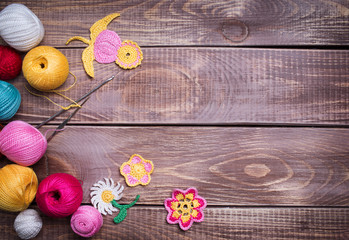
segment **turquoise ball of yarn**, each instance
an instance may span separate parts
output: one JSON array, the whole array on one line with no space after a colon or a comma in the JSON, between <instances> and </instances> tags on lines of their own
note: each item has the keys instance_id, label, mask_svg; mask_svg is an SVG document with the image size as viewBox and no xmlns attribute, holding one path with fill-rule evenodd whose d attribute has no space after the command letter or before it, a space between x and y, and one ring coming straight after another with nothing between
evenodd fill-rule
<instances>
[{"instance_id":1,"label":"turquoise ball of yarn","mask_svg":"<svg viewBox=\"0 0 349 240\"><path fill-rule=\"evenodd\" d=\"M15 115L19 108L21 101L21 97L19 92L16 87L15 87L11 84L7 82L3 81L0 80L0 120L8 120L12 118Z\"/></svg>"}]
</instances>

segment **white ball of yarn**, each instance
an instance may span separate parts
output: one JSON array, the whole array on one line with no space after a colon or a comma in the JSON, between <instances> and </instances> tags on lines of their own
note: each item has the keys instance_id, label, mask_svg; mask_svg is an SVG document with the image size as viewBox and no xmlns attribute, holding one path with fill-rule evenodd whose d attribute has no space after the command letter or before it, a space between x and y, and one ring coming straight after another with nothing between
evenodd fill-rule
<instances>
[{"instance_id":1,"label":"white ball of yarn","mask_svg":"<svg viewBox=\"0 0 349 240\"><path fill-rule=\"evenodd\" d=\"M0 35L7 44L19 51L27 51L35 47L40 43L44 36L44 28L42 23L36 15L28 8L22 4L13 3L4 8L0 13Z\"/></svg>"},{"instance_id":2,"label":"white ball of yarn","mask_svg":"<svg viewBox=\"0 0 349 240\"><path fill-rule=\"evenodd\" d=\"M16 218L14 222L14 228L18 236L22 239L31 239L38 235L43 225L42 220L39 215L37 211L33 209L29 209L22 211Z\"/></svg>"}]
</instances>

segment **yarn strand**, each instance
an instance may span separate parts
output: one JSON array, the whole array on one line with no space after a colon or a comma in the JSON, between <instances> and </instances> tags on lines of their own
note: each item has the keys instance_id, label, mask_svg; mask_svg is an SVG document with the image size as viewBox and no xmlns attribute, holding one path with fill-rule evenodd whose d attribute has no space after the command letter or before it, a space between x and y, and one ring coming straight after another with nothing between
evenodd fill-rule
<instances>
[{"instance_id":1,"label":"yarn strand","mask_svg":"<svg viewBox=\"0 0 349 240\"><path fill-rule=\"evenodd\" d=\"M92 89L77 100L75 101L78 102L79 102L87 98L88 97L104 85L110 81L114 79L115 76L114 75L109 78L105 80L94 88ZM47 123L55 118L61 114L66 110L63 109L57 112L56 113L45 120L35 127L38 129Z\"/></svg>"},{"instance_id":2,"label":"yarn strand","mask_svg":"<svg viewBox=\"0 0 349 240\"><path fill-rule=\"evenodd\" d=\"M69 90L73 87L74 87L77 81L77 79L75 75L73 73L69 72L74 78L74 81L68 88L60 90L53 90L43 91L41 92L54 93L66 99L72 103L66 107L63 106L55 102L51 99L48 97L44 95L35 93L31 91L25 85L26 90L31 94L35 96L41 97L46 99L55 105L63 109L64 110L68 110L73 107L77 107L81 108L81 105L79 104L75 101L61 93Z\"/></svg>"},{"instance_id":3,"label":"yarn strand","mask_svg":"<svg viewBox=\"0 0 349 240\"><path fill-rule=\"evenodd\" d=\"M55 93L60 92L64 92L69 90L73 87L74 87L77 81L77 79L75 75L71 72L68 73L71 74L73 76L74 80L74 81L68 88L60 90L49 90L44 92L53 92Z\"/></svg>"}]
</instances>

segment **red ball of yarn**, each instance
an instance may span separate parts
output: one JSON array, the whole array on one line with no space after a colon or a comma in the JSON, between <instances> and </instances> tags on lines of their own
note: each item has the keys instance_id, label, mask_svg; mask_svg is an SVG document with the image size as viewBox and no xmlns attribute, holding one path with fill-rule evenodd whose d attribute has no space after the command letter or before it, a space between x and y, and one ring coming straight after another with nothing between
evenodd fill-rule
<instances>
[{"instance_id":1,"label":"red ball of yarn","mask_svg":"<svg viewBox=\"0 0 349 240\"><path fill-rule=\"evenodd\" d=\"M40 182L36 195L36 201L39 208L42 212L48 216L52 217L61 218L66 217L74 213L78 208L81 204L83 197L83 191L80 182L73 176L69 174L65 173L58 173L50 175Z\"/></svg>"},{"instance_id":2,"label":"red ball of yarn","mask_svg":"<svg viewBox=\"0 0 349 240\"><path fill-rule=\"evenodd\" d=\"M18 52L14 49L10 47L6 46L1 46L0 44L0 79L3 80L8 80L13 79L17 76L18 76L21 70L22 66L22 61L21 57Z\"/></svg>"}]
</instances>

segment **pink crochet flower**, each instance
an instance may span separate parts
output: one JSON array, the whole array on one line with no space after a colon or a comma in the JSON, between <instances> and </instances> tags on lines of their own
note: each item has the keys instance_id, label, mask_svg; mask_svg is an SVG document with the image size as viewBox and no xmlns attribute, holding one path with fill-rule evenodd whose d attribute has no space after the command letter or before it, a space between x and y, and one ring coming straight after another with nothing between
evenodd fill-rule
<instances>
[{"instance_id":1,"label":"pink crochet flower","mask_svg":"<svg viewBox=\"0 0 349 240\"><path fill-rule=\"evenodd\" d=\"M151 179L150 174L153 172L154 168L152 161L146 160L138 154L135 154L130 157L129 161L122 164L120 168L120 172L125 178L127 185L131 186L135 186L140 184L142 185L148 185Z\"/></svg>"},{"instance_id":2,"label":"pink crochet flower","mask_svg":"<svg viewBox=\"0 0 349 240\"><path fill-rule=\"evenodd\" d=\"M97 62L102 63L110 63L115 61L117 56L118 49L119 49L121 45L121 41L119 36L118 35L118 34L113 31L108 30L104 30L97 36L94 45L94 55Z\"/></svg>"},{"instance_id":3,"label":"pink crochet flower","mask_svg":"<svg viewBox=\"0 0 349 240\"><path fill-rule=\"evenodd\" d=\"M168 224L174 224L179 223L180 228L183 230L188 230L192 226L193 222L202 222L204 219L203 209L206 207L207 203L205 199L199 196L197 190L194 188L190 188L185 191L179 189L175 189L172 194L172 198L167 198L164 202L165 207L168 212L167 219Z\"/></svg>"}]
</instances>

